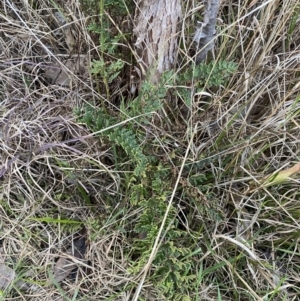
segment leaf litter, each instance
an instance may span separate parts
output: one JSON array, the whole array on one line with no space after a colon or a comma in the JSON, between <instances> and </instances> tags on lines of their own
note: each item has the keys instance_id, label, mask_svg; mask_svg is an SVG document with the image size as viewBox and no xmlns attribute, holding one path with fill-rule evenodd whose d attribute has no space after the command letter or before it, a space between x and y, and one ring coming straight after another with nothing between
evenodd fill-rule
<instances>
[{"instance_id":1,"label":"leaf litter","mask_svg":"<svg viewBox=\"0 0 300 301\"><path fill-rule=\"evenodd\" d=\"M6 289L14 280L16 276L16 274L14 270L9 267L5 264L5 260L3 255L4 251L3 248L0 248L0 289Z\"/></svg>"},{"instance_id":2,"label":"leaf litter","mask_svg":"<svg viewBox=\"0 0 300 301\"><path fill-rule=\"evenodd\" d=\"M84 256L86 249L86 241L85 237L80 237L82 238L76 239L74 240L71 247L69 247L65 253L60 256L55 265L53 271L53 276L55 281L60 282L64 280L70 276L74 276L71 278L75 278L77 270L78 270L78 259L81 260L85 257Z\"/></svg>"}]
</instances>

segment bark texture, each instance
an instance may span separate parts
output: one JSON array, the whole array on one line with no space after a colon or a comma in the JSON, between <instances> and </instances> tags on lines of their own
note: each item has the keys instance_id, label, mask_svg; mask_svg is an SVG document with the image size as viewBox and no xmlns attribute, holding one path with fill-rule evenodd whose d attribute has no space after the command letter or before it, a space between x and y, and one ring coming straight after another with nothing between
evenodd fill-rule
<instances>
[{"instance_id":1,"label":"bark texture","mask_svg":"<svg viewBox=\"0 0 300 301\"><path fill-rule=\"evenodd\" d=\"M162 73L167 70L171 69L174 65L176 59L177 49L177 26L181 16L181 0L138 0L136 8L134 33L136 37L136 41L135 45L138 56L138 60L143 78L149 72L150 79L153 83L157 83Z\"/></svg>"},{"instance_id":2,"label":"bark texture","mask_svg":"<svg viewBox=\"0 0 300 301\"><path fill-rule=\"evenodd\" d=\"M203 22L197 22L197 26L196 31L194 36L194 40L197 44L196 64L198 64L205 60L209 50L213 49L214 45L215 32L216 22L219 5L219 0L204 0L205 6L204 17Z\"/></svg>"}]
</instances>

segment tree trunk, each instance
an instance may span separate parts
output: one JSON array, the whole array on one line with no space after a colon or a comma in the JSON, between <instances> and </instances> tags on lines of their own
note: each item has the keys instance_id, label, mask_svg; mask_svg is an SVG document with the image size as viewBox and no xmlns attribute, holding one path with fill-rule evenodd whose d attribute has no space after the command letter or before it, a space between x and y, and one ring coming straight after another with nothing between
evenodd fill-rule
<instances>
[{"instance_id":1,"label":"tree trunk","mask_svg":"<svg viewBox=\"0 0 300 301\"><path fill-rule=\"evenodd\" d=\"M197 22L197 26L196 31L194 36L194 40L197 44L196 65L204 61L205 61L208 51L213 49L216 29L215 30L217 16L219 5L219 0L205 0L204 2L205 6L203 22Z\"/></svg>"},{"instance_id":2,"label":"tree trunk","mask_svg":"<svg viewBox=\"0 0 300 301\"><path fill-rule=\"evenodd\" d=\"M136 42L135 44L142 81L147 76L151 83L157 84L162 73L167 70L172 69L176 60L178 46L177 39L177 26L181 16L181 0L137 0L134 29L134 33L136 37Z\"/></svg>"}]
</instances>

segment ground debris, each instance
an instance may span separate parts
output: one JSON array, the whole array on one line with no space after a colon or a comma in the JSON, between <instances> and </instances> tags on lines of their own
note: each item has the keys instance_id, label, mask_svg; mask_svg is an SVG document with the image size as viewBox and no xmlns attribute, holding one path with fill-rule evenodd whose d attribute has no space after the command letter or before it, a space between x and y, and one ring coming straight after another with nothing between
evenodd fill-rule
<instances>
[{"instance_id":1,"label":"ground debris","mask_svg":"<svg viewBox=\"0 0 300 301\"><path fill-rule=\"evenodd\" d=\"M16 275L15 271L9 267L4 263L5 261L5 259L3 255L3 248L0 248L0 289L4 289L8 287L12 282L15 279Z\"/></svg>"},{"instance_id":2,"label":"ground debris","mask_svg":"<svg viewBox=\"0 0 300 301\"><path fill-rule=\"evenodd\" d=\"M46 79L51 83L49 84L55 84L61 86L69 86L76 81L76 78L80 78L84 79L89 78L89 58L85 55L76 55L72 57L65 60L62 65L58 63L55 63L44 67L44 75Z\"/></svg>"},{"instance_id":3,"label":"ground debris","mask_svg":"<svg viewBox=\"0 0 300 301\"><path fill-rule=\"evenodd\" d=\"M86 249L86 242L84 237L80 238L73 241L73 245L69 248L67 250L64 254L62 254L56 263L53 270L53 275L54 279L58 282L62 281L73 274L73 272L79 267L74 259L78 259L80 260L84 258L84 256Z\"/></svg>"}]
</instances>

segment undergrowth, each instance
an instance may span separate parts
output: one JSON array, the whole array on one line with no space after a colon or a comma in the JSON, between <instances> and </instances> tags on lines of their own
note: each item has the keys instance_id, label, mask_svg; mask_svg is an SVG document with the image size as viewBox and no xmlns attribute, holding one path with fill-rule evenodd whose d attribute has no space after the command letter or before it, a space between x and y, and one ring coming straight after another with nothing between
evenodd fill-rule
<instances>
[{"instance_id":1,"label":"undergrowth","mask_svg":"<svg viewBox=\"0 0 300 301\"><path fill-rule=\"evenodd\" d=\"M3 163L0 167L0 274L6 272L14 279L5 287L0 276L0 290L2 300L131 300L141 287L137 300L299 300L299 223L299 122L300 103L299 68L299 4L296 0L278 1L248 1L241 3L221 1L214 50L202 64L194 65L193 33L195 22L202 19L202 6L191 1L184 1L178 56L175 69L164 73L157 84L137 77L132 26L136 1L111 0L89 1L82 0L65 3L60 1L30 1L25 4L7 1L0 4L2 31L0 35L0 152ZM64 260L66 266L77 267L59 282L52 267ZM74 253L77 237L84 238L83 256ZM64 23L59 25L55 14L60 16Z\"/></svg>"},{"instance_id":2,"label":"undergrowth","mask_svg":"<svg viewBox=\"0 0 300 301\"><path fill-rule=\"evenodd\" d=\"M148 128L152 121L162 108L168 93L168 87L174 76L172 72L166 72L157 87L146 81L142 85L139 96L128 103L121 102L119 112L116 116L112 116L102 108L95 108L91 105L87 105L82 115L78 112L80 122L84 123L92 132L101 132L100 141L106 139L113 149L114 159L113 167L120 175L124 172L122 185L126 202L142 211L136 218L133 233L129 238L132 242L132 249L128 255L132 262L132 267L128 270L132 274L138 274L147 262L159 231L176 178L179 166L182 162L177 160L165 161L158 157L149 146L153 137L149 137ZM195 290L197 276L194 271L197 265L197 259L189 255L198 243L186 235L186 230L183 222L179 217L180 200L178 203L171 206L166 223L163 240L154 260L150 278L153 284L167 300L192 300L189 296L189 290ZM232 62L212 62L208 65L203 64L192 71L186 70L177 80L179 85L192 79L197 83L197 88L202 89L206 86L215 87L225 83L229 75L236 70L236 65ZM188 184L181 182L181 189L186 198L191 200L186 202L186 208L180 210L188 214L192 196L195 204L202 213L215 218L218 211L214 207L213 195L208 198L203 197L203 193L207 193L209 185L206 176L193 173L196 168L187 168ZM199 222L197 226L190 226L196 238L202 235L203 225ZM199 197L212 204L207 204L207 209L199 208L204 207ZM203 190L199 195L196 186ZM119 127L118 122L126 121Z\"/></svg>"}]
</instances>

